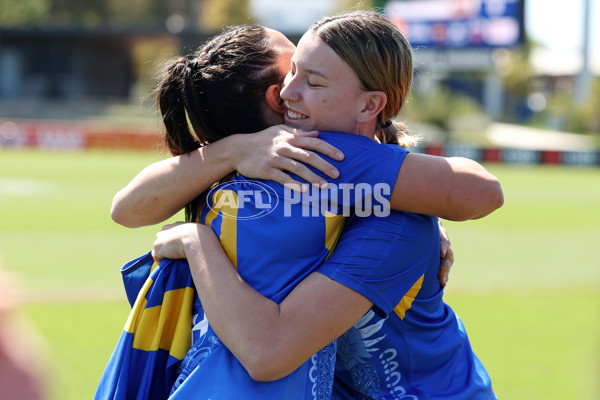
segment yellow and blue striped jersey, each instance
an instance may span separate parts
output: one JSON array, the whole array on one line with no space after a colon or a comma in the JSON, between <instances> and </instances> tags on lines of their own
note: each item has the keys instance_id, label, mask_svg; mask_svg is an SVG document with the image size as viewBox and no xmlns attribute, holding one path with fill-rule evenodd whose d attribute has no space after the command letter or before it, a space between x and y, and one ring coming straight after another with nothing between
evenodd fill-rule
<instances>
[{"instance_id":1,"label":"yellow and blue striped jersey","mask_svg":"<svg viewBox=\"0 0 600 400\"><path fill-rule=\"evenodd\" d=\"M159 266L155 264L150 252L129 262L123 266L122 271L126 292L132 308L128 319L100 380L94 399L99 400L127 400L131 399L158 400L167 398L178 375L178 367L191 346L192 309L197 297L187 262L183 260L162 260Z\"/></svg>"}]
</instances>

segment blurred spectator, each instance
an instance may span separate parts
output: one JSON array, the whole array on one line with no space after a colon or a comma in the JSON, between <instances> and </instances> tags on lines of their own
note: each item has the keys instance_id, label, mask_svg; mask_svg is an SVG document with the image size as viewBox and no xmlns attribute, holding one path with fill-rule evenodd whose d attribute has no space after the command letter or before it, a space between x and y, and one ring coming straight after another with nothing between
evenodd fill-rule
<instances>
[{"instance_id":1,"label":"blurred spectator","mask_svg":"<svg viewBox=\"0 0 600 400\"><path fill-rule=\"evenodd\" d=\"M36 330L20 309L20 292L15 278L7 272L0 269L0 399L13 400L39 400L48 398L46 374L46 355Z\"/></svg>"}]
</instances>

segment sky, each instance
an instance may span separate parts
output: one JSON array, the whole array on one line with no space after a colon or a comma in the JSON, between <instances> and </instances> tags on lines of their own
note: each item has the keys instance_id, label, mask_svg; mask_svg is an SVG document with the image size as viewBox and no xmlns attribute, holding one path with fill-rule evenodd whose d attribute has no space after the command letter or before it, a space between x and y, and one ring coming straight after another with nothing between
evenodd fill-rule
<instances>
[{"instance_id":1,"label":"sky","mask_svg":"<svg viewBox=\"0 0 600 400\"><path fill-rule=\"evenodd\" d=\"M525 25L528 36L550 49L557 52L577 52L582 50L583 44L583 36L584 0L525 0ZM600 0L590 0L591 24L590 47L592 59L600 66L600 28L597 23L600 19Z\"/></svg>"}]
</instances>

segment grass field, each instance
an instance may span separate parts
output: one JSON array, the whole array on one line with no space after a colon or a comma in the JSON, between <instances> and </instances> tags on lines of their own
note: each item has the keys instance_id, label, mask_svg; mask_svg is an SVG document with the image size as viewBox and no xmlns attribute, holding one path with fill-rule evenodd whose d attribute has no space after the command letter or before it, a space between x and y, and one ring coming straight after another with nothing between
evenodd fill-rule
<instances>
[{"instance_id":1,"label":"grass field","mask_svg":"<svg viewBox=\"0 0 600 400\"><path fill-rule=\"evenodd\" d=\"M600 244L600 169L487 165L502 180L505 196L505 207L485 219L463 223L446 223L456 256L446 298L465 323L473 346L492 377L495 390L500 399L598 399L600 395L600 258L595 252ZM4 267L17 273L29 300L24 309L45 340L52 357L53 400L79 400L92 398L100 375L123 326L128 310L120 279L119 268L126 261L149 250L158 227L130 230L118 226L109 219L111 196L145 165L162 157L152 152L116 152L56 153L49 152L0 150L0 253Z\"/></svg>"}]
</instances>

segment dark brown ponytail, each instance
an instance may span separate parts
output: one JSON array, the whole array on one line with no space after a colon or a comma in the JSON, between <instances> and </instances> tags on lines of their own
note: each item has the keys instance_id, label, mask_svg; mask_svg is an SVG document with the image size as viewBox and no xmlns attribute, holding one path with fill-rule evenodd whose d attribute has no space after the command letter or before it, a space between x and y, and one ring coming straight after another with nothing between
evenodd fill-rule
<instances>
[{"instance_id":1,"label":"dark brown ponytail","mask_svg":"<svg viewBox=\"0 0 600 400\"><path fill-rule=\"evenodd\" d=\"M195 150L200 147L236 133L256 132L265 129L267 125L263 112L265 101L265 94L268 87L282 82L283 78L277 66L278 55L265 28L258 26L243 26L230 28L211 39L187 57L177 57L167 63L160 74L158 87L156 91L157 103L165 128L164 139L167 147L173 155L181 155ZM186 206L186 220L195 222L202 196Z\"/></svg>"},{"instance_id":2,"label":"dark brown ponytail","mask_svg":"<svg viewBox=\"0 0 600 400\"><path fill-rule=\"evenodd\" d=\"M201 144L198 139L189 128L186 112L184 92L185 82L188 78L190 71L188 58L183 57L172 60L163 71L159 86L157 90L157 100L158 106L165 129L164 135L165 143L167 147L173 155L179 155L190 152L200 147Z\"/></svg>"}]
</instances>

